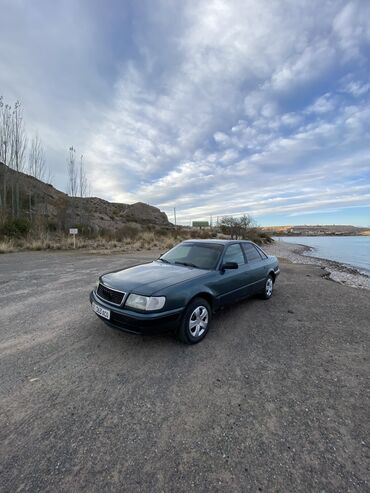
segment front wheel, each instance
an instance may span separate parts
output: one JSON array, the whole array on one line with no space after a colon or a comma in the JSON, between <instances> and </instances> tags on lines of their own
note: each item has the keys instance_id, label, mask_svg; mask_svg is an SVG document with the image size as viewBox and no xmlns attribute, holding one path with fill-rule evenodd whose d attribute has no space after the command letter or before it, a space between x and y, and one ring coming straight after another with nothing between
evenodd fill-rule
<instances>
[{"instance_id":1,"label":"front wheel","mask_svg":"<svg viewBox=\"0 0 370 493\"><path fill-rule=\"evenodd\" d=\"M274 281L272 275L270 274L266 279L264 288L261 294L261 296L263 299L267 299L271 298L273 291Z\"/></svg>"},{"instance_id":2,"label":"front wheel","mask_svg":"<svg viewBox=\"0 0 370 493\"><path fill-rule=\"evenodd\" d=\"M184 343L189 344L195 344L201 341L206 335L209 329L209 324L210 324L212 315L209 303L204 298L196 298L191 301L187 307L177 334L178 338Z\"/></svg>"}]
</instances>

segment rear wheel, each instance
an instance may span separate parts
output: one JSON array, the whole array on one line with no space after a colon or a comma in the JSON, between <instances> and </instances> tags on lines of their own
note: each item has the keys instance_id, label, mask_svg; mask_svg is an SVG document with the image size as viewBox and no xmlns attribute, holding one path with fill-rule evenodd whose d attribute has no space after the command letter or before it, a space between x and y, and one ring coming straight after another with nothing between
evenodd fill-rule
<instances>
[{"instance_id":1,"label":"rear wheel","mask_svg":"<svg viewBox=\"0 0 370 493\"><path fill-rule=\"evenodd\" d=\"M177 333L178 338L183 342L187 344L195 344L201 341L206 335L209 329L209 324L210 324L212 315L209 303L204 298L196 298L191 301L186 309L180 326Z\"/></svg>"},{"instance_id":2,"label":"rear wheel","mask_svg":"<svg viewBox=\"0 0 370 493\"><path fill-rule=\"evenodd\" d=\"M261 294L261 296L263 299L267 299L271 298L273 292L274 280L271 274L266 279L264 288Z\"/></svg>"}]
</instances>

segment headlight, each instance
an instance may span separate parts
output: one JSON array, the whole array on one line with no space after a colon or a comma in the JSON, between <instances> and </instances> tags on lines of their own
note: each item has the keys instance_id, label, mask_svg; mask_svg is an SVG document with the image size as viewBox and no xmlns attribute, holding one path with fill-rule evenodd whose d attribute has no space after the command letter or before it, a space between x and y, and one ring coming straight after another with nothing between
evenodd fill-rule
<instances>
[{"instance_id":1,"label":"headlight","mask_svg":"<svg viewBox=\"0 0 370 493\"><path fill-rule=\"evenodd\" d=\"M146 311L159 310L164 306L166 299L165 297L148 297L140 295L134 294L130 294L127 299L125 305L129 307Z\"/></svg>"}]
</instances>

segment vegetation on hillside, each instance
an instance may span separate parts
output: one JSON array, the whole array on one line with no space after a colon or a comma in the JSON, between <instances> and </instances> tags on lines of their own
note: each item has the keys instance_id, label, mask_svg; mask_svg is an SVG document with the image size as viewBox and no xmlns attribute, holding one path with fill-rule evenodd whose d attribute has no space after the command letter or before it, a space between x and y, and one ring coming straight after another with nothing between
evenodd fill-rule
<instances>
[{"instance_id":1,"label":"vegetation on hillside","mask_svg":"<svg viewBox=\"0 0 370 493\"><path fill-rule=\"evenodd\" d=\"M191 239L214 239L218 238L227 239L248 239L262 245L272 241L270 237L254 226L246 228L237 235L231 233L227 226L220 224L225 221L221 220L219 224L211 228L204 229L190 228L179 226L175 228L162 227L153 225L142 225L135 223L128 223L113 231L105 231L95 234L84 234L77 237L76 248L90 251L97 251L105 253L120 252L126 252L155 249L163 252L171 248L180 241ZM0 229L0 253L6 253L23 250L66 250L75 248L73 240L69 235L61 233L43 233L35 237L29 230L29 223L20 220L4 224Z\"/></svg>"}]
</instances>

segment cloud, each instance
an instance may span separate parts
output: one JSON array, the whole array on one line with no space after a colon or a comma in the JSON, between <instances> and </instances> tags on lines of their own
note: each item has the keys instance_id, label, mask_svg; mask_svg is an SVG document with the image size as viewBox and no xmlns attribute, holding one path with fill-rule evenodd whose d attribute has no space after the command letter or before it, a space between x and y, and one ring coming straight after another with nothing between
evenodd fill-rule
<instances>
[{"instance_id":1,"label":"cloud","mask_svg":"<svg viewBox=\"0 0 370 493\"><path fill-rule=\"evenodd\" d=\"M323 114L334 110L336 106L336 103L334 99L330 93L326 93L315 100L315 101L307 110L308 113L312 113Z\"/></svg>"},{"instance_id":2,"label":"cloud","mask_svg":"<svg viewBox=\"0 0 370 493\"><path fill-rule=\"evenodd\" d=\"M364 83L359 81L353 80L355 81L351 81L347 84L346 85L343 90L348 93L357 98L367 94L370 90L370 83Z\"/></svg>"},{"instance_id":3,"label":"cloud","mask_svg":"<svg viewBox=\"0 0 370 493\"><path fill-rule=\"evenodd\" d=\"M351 2L347 2L338 12L335 16L333 23L333 34L337 37L339 45L347 61L350 57L359 58L365 55L362 52L367 50L367 46L370 40L370 27L369 23L370 11L370 4L361 0L352 0Z\"/></svg>"},{"instance_id":4,"label":"cloud","mask_svg":"<svg viewBox=\"0 0 370 493\"><path fill-rule=\"evenodd\" d=\"M63 180L64 150L72 143L84 154L94 193L110 200L149 202L169 211L176 205L180 221L230 213L251 212L257 216L340 208L367 204L366 186L369 182L370 87L369 83L370 13L366 2L304 0L300 2L290 0L264 3L257 0L159 2L148 2L112 3L109 13L96 2L69 2L52 9L43 1L34 9L27 7L27 2L7 3L6 16L0 21L1 37L7 40L0 50L0 84L12 98L19 94L35 127L47 142L49 155L55 157L58 184ZM38 34L32 33L32 25L43 26ZM15 25L18 29L19 39L13 34Z\"/></svg>"}]
</instances>

